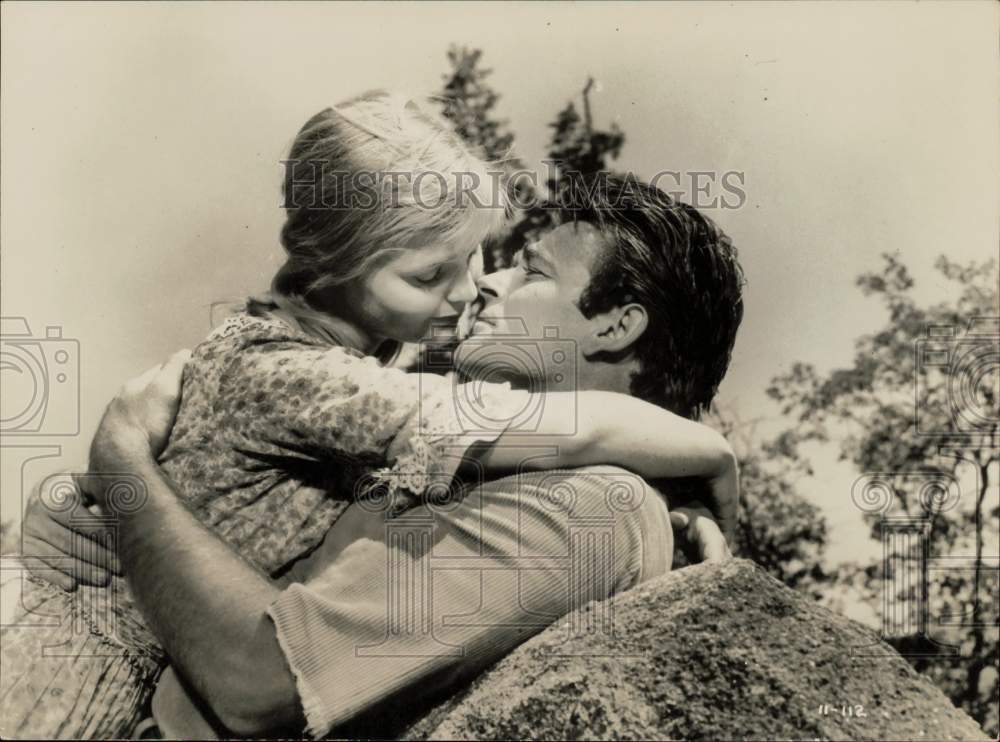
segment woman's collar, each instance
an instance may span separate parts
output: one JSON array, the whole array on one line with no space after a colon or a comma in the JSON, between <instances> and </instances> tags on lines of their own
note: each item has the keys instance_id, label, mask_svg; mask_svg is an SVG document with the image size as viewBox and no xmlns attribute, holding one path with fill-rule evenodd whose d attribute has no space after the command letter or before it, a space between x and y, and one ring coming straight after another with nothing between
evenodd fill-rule
<instances>
[{"instance_id":1,"label":"woman's collar","mask_svg":"<svg viewBox=\"0 0 1000 742\"><path fill-rule=\"evenodd\" d=\"M329 344L354 350L363 353L367 352L364 341L356 329L341 319L320 312L308 305L304 299L299 296L287 296L274 291L267 295L267 300L274 305L272 313L295 329Z\"/></svg>"}]
</instances>

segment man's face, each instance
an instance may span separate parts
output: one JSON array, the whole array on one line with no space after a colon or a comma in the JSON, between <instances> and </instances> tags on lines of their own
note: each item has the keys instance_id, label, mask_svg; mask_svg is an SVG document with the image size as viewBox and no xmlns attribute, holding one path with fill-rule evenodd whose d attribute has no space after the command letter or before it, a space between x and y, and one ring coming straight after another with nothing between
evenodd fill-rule
<instances>
[{"instance_id":1,"label":"man's face","mask_svg":"<svg viewBox=\"0 0 1000 742\"><path fill-rule=\"evenodd\" d=\"M603 237L597 229L588 224L563 224L546 233L540 240L523 250L513 267L483 276L478 282L482 307L474 317L470 336L456 352L456 365L459 371L468 376L500 378L523 382L530 380L548 381L566 365L557 363L504 363L510 354L483 352L484 347L502 344L509 346L528 344L541 350L543 358L548 348L564 349L575 346L577 364L585 362L581 353L595 329L594 323L582 315L577 303L591 279L592 269L604 248Z\"/></svg>"}]
</instances>

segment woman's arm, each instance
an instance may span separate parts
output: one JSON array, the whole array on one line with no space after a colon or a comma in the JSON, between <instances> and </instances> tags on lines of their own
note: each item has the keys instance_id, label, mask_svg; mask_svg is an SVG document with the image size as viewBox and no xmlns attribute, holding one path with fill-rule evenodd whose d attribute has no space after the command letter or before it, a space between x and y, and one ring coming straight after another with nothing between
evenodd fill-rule
<instances>
[{"instance_id":1,"label":"woman's arm","mask_svg":"<svg viewBox=\"0 0 1000 742\"><path fill-rule=\"evenodd\" d=\"M276 342L259 343L236 355L220 388L219 401L228 408L228 432L242 449L274 453L275 447L290 455L321 460L343 455L371 457L391 464L375 472L379 478L419 498L434 484L450 482L462 461L475 461L496 473L528 468L571 468L592 464L616 464L649 478L699 477L707 480L712 491L712 506L725 533L734 534L737 502L735 458L723 437L709 428L627 395L601 391L547 393L535 398L506 384L454 384L452 379L429 374L411 374L379 366L373 359L354 359L340 349L325 349ZM538 450L539 445L557 448L558 456L523 462L525 445ZM524 409L542 409L542 415L531 415L533 427L516 426ZM569 420L575 420L575 435L564 434Z\"/></svg>"},{"instance_id":2,"label":"woman's arm","mask_svg":"<svg viewBox=\"0 0 1000 742\"><path fill-rule=\"evenodd\" d=\"M573 468L587 465L614 464L627 468L649 479L695 477L707 479L711 494L711 507L728 539L734 536L738 503L738 472L735 454L723 436L709 427L628 395L596 391L547 393L538 403L544 405L536 427L530 430L510 428L482 450L479 460L486 469L499 472L523 469ZM524 456L525 446L552 446L558 451L554 457L530 459ZM577 422L575 435L557 434L574 415Z\"/></svg>"}]
</instances>

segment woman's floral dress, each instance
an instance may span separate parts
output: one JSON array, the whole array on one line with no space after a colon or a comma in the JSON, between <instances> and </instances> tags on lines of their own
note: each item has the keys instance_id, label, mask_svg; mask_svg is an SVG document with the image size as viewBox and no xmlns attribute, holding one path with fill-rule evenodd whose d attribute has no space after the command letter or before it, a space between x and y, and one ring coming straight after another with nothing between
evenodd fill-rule
<instances>
[{"instance_id":1,"label":"woman's floral dress","mask_svg":"<svg viewBox=\"0 0 1000 742\"><path fill-rule=\"evenodd\" d=\"M488 430L470 430L456 407L456 391L452 377L404 373L354 351L325 343L272 315L252 316L246 312L232 316L196 348L184 372L182 401L168 446L159 460L177 492L197 518L265 572L275 577L315 547L352 500L395 513L417 498L446 491L465 450L474 442L494 440L502 431L502 422ZM25 575L14 621L0 630L0 738L119 738L128 736L141 715L167 658L135 608L124 580L116 577L109 588L81 587L72 593ZM476 384L475 402L490 421L512 420L525 403L524 393L499 384ZM129 496L121 507L141 507L141 497Z\"/></svg>"}]
</instances>

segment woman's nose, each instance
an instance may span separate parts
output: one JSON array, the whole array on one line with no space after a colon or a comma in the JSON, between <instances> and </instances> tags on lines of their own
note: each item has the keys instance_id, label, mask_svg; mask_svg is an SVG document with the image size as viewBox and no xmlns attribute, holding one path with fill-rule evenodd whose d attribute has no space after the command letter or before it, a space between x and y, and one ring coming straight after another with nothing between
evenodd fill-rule
<instances>
[{"instance_id":1,"label":"woman's nose","mask_svg":"<svg viewBox=\"0 0 1000 742\"><path fill-rule=\"evenodd\" d=\"M451 288L447 298L450 303L455 304L466 304L477 298L478 294L478 289L472 275L471 271L465 271L456 281Z\"/></svg>"}]
</instances>

